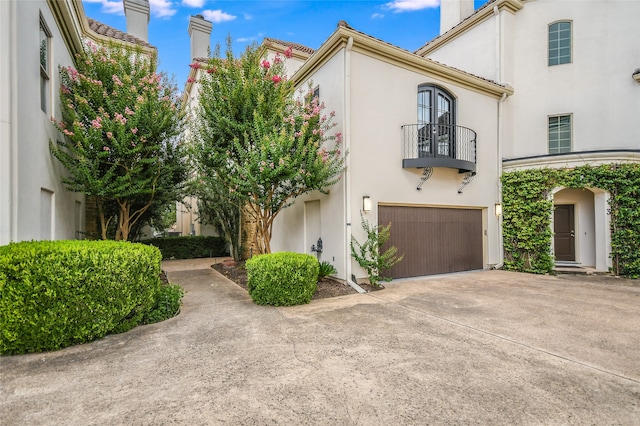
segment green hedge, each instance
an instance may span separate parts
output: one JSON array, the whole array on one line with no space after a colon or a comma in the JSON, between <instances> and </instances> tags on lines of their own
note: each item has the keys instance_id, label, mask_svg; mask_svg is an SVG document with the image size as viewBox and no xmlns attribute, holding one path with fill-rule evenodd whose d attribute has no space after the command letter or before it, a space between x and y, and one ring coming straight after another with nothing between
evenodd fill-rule
<instances>
[{"instance_id":1,"label":"green hedge","mask_svg":"<svg viewBox=\"0 0 640 426\"><path fill-rule=\"evenodd\" d=\"M274 253L256 256L246 262L246 267L248 278L248 292L256 304L263 305L285 306L309 303L316 290L319 270L319 263L313 255L285 252Z\"/></svg>"},{"instance_id":2,"label":"green hedge","mask_svg":"<svg viewBox=\"0 0 640 426\"><path fill-rule=\"evenodd\" d=\"M158 249L146 245L108 241L47 241L14 243L0 248L0 354L14 354L57 349L98 339L109 333L123 332L139 325L158 303L158 295L161 284L159 279L161 255Z\"/></svg>"},{"instance_id":3,"label":"green hedge","mask_svg":"<svg viewBox=\"0 0 640 426\"><path fill-rule=\"evenodd\" d=\"M217 257L228 255L227 243L224 238L220 237L202 236L182 236L178 237L169 237L157 238L140 241L140 243L154 246L160 249L163 259L189 259L194 258Z\"/></svg>"}]
</instances>

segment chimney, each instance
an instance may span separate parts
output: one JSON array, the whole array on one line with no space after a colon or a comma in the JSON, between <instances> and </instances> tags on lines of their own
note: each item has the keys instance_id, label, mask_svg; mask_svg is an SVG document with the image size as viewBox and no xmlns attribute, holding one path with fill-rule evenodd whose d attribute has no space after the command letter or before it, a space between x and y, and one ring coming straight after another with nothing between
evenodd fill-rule
<instances>
[{"instance_id":1,"label":"chimney","mask_svg":"<svg viewBox=\"0 0 640 426\"><path fill-rule=\"evenodd\" d=\"M139 39L148 42L148 26L150 18L150 6L148 0L123 0L124 8L126 19L127 33L134 36Z\"/></svg>"},{"instance_id":2,"label":"chimney","mask_svg":"<svg viewBox=\"0 0 640 426\"><path fill-rule=\"evenodd\" d=\"M204 58L208 57L210 42L210 38L212 30L212 23L204 19L203 15L196 15L190 17L188 32L190 36L191 56L191 60L198 58Z\"/></svg>"},{"instance_id":3,"label":"chimney","mask_svg":"<svg viewBox=\"0 0 640 426\"><path fill-rule=\"evenodd\" d=\"M446 32L474 13L474 0L441 0L440 11L441 16L440 19L440 36Z\"/></svg>"}]
</instances>

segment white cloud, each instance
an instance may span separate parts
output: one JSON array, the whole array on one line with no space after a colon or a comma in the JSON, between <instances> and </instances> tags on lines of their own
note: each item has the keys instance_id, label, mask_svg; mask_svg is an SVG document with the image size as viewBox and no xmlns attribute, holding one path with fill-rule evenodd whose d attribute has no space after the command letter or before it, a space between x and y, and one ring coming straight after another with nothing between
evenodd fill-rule
<instances>
[{"instance_id":1,"label":"white cloud","mask_svg":"<svg viewBox=\"0 0 640 426\"><path fill-rule=\"evenodd\" d=\"M193 8L201 8L203 7L206 0L182 0L182 5L185 6Z\"/></svg>"},{"instance_id":2,"label":"white cloud","mask_svg":"<svg viewBox=\"0 0 640 426\"><path fill-rule=\"evenodd\" d=\"M235 42L242 43L252 42L264 38L265 33L259 33L256 35L245 37L241 37L235 40Z\"/></svg>"},{"instance_id":3,"label":"white cloud","mask_svg":"<svg viewBox=\"0 0 640 426\"><path fill-rule=\"evenodd\" d=\"M396 13L403 12L420 10L430 8L437 8L440 4L440 0L394 0L390 2L385 4L384 7L391 10Z\"/></svg>"},{"instance_id":4,"label":"white cloud","mask_svg":"<svg viewBox=\"0 0 640 426\"><path fill-rule=\"evenodd\" d=\"M206 10L202 11L202 14L206 20L208 20L214 23L218 23L230 21L236 19L236 16L225 13L219 9L217 10Z\"/></svg>"},{"instance_id":5,"label":"white cloud","mask_svg":"<svg viewBox=\"0 0 640 426\"><path fill-rule=\"evenodd\" d=\"M384 14L379 13L376 13L372 14L371 18L374 19L380 19L384 18Z\"/></svg>"},{"instance_id":6,"label":"white cloud","mask_svg":"<svg viewBox=\"0 0 640 426\"><path fill-rule=\"evenodd\" d=\"M149 0L151 12L153 16L162 18L163 17L170 17L174 15L177 11L176 9L173 9L174 4L168 0Z\"/></svg>"},{"instance_id":7,"label":"white cloud","mask_svg":"<svg viewBox=\"0 0 640 426\"><path fill-rule=\"evenodd\" d=\"M246 13L243 14L245 20L252 20L254 18L253 15Z\"/></svg>"},{"instance_id":8,"label":"white cloud","mask_svg":"<svg viewBox=\"0 0 640 426\"><path fill-rule=\"evenodd\" d=\"M103 13L124 15L123 1L119 0L83 0L87 3L97 3L101 4Z\"/></svg>"}]
</instances>

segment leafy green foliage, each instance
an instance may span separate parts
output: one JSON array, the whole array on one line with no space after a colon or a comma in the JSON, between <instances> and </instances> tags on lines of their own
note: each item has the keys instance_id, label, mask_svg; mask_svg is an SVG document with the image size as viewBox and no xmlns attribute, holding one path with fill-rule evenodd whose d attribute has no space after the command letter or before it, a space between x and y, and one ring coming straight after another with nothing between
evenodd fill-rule
<instances>
[{"instance_id":1,"label":"leafy green foliage","mask_svg":"<svg viewBox=\"0 0 640 426\"><path fill-rule=\"evenodd\" d=\"M322 261L319 265L319 270L318 279L323 278L327 276L333 275L337 273L337 271L334 265L327 261Z\"/></svg>"},{"instance_id":2,"label":"leafy green foliage","mask_svg":"<svg viewBox=\"0 0 640 426\"><path fill-rule=\"evenodd\" d=\"M132 226L142 219L149 208L159 208L182 197L181 190L187 174L181 147L175 140L182 130L183 114L177 109L177 89L162 75L156 73L155 57L140 50L131 50L115 44L101 48L89 43L76 61L77 68L65 67L60 69L61 88L60 93L62 120L53 122L64 137L55 143L50 142L50 151L69 172L62 180L68 190L97 197L102 237L106 239L110 222L114 218L117 223L115 236L117 240L128 240ZM116 214L112 217L109 210L115 210Z\"/></svg>"},{"instance_id":3,"label":"leafy green foliage","mask_svg":"<svg viewBox=\"0 0 640 426\"><path fill-rule=\"evenodd\" d=\"M162 284L156 296L156 300L153 307L144 317L142 322L145 324L150 324L160 322L173 317L179 313L182 298L184 294L184 290L179 285L173 284Z\"/></svg>"},{"instance_id":4,"label":"leafy green foliage","mask_svg":"<svg viewBox=\"0 0 640 426\"><path fill-rule=\"evenodd\" d=\"M616 274L636 278L640 278L640 164L606 164L595 167L587 165L571 169L538 169L509 172L502 175L503 201L503 231L506 269L538 273L552 272L554 259L551 253L551 243L553 235L550 225L553 203L549 198L550 191L555 187L582 188L598 188L609 193L609 210L611 222L611 255L613 262L613 270Z\"/></svg>"},{"instance_id":5,"label":"leafy green foliage","mask_svg":"<svg viewBox=\"0 0 640 426\"><path fill-rule=\"evenodd\" d=\"M49 241L14 243L0 247L0 353L11 354L52 350L90 341L100 338L107 334L126 331L141 323L149 311L155 306L160 285L160 269L161 253L155 248L139 244L104 241Z\"/></svg>"},{"instance_id":6,"label":"leafy green foliage","mask_svg":"<svg viewBox=\"0 0 640 426\"><path fill-rule=\"evenodd\" d=\"M381 281L391 281L391 278L381 276L382 271L390 268L402 260L404 255L398 257L397 254L398 249L394 246L390 247L382 253L380 253L382 246L387 242L390 237L391 222L386 226L376 226L369 223L361 213L361 224L367 235L367 239L361 244L352 236L350 245L352 255L361 267L367 272L370 284L375 287L379 286Z\"/></svg>"},{"instance_id":7,"label":"leafy green foliage","mask_svg":"<svg viewBox=\"0 0 640 426\"><path fill-rule=\"evenodd\" d=\"M140 241L140 243L155 246L161 251L163 259L187 259L226 256L228 254L226 241L223 237L201 236L182 236L178 237L170 237L156 238Z\"/></svg>"},{"instance_id":8,"label":"leafy green foliage","mask_svg":"<svg viewBox=\"0 0 640 426\"><path fill-rule=\"evenodd\" d=\"M285 77L285 59L277 55L272 63L261 59L257 45L250 46L239 59L235 59L229 42L225 58L220 57L218 48L202 73L200 81L200 102L194 127L191 153L197 176L193 183L201 188L196 192L200 198L221 193L229 194L221 200L240 209L246 207L246 212L257 225L254 243L258 253L269 253L273 222L281 210L291 205L297 196L316 190L326 192L339 178L344 166L344 158L339 148L341 134L330 135L333 114L323 115L324 104L301 92L299 100L294 98L293 83ZM217 210L219 203L203 201L200 205L204 212L210 209L213 220L230 225L224 234L234 236L232 222L240 215L231 215L223 210Z\"/></svg>"},{"instance_id":9,"label":"leafy green foliage","mask_svg":"<svg viewBox=\"0 0 640 426\"><path fill-rule=\"evenodd\" d=\"M287 252L258 255L246 261L246 267L248 279L248 292L256 304L261 305L286 306L309 303L317 287L317 281L319 269L319 263L313 255Z\"/></svg>"}]
</instances>

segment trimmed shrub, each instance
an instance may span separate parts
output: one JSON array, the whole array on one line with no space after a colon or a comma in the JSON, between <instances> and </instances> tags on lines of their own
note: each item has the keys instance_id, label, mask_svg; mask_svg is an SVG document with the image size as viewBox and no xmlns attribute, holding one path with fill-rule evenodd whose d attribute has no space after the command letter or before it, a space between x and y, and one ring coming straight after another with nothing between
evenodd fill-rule
<instances>
[{"instance_id":1,"label":"trimmed shrub","mask_svg":"<svg viewBox=\"0 0 640 426\"><path fill-rule=\"evenodd\" d=\"M143 320L143 324L151 324L163 321L167 319L171 318L179 313L182 298L184 294L184 290L179 285L173 284L162 284L159 291L156 296L156 301L154 306L150 312L146 314Z\"/></svg>"},{"instance_id":2,"label":"trimmed shrub","mask_svg":"<svg viewBox=\"0 0 640 426\"><path fill-rule=\"evenodd\" d=\"M246 262L248 281L248 292L256 304L262 305L287 306L308 303L316 290L319 270L319 265L317 260L313 255L287 252L274 253L256 256Z\"/></svg>"},{"instance_id":3,"label":"trimmed shrub","mask_svg":"<svg viewBox=\"0 0 640 426\"><path fill-rule=\"evenodd\" d=\"M140 243L154 246L160 249L163 259L186 259L228 256L227 244L224 238L220 237L204 236L181 236L179 237L170 237L156 238L140 241Z\"/></svg>"},{"instance_id":4,"label":"trimmed shrub","mask_svg":"<svg viewBox=\"0 0 640 426\"><path fill-rule=\"evenodd\" d=\"M159 278L161 257L159 250L146 245L111 241L44 241L15 243L0 247L0 354L13 354L53 350L98 339L109 333L124 332L141 323L145 315L155 306L161 283Z\"/></svg>"}]
</instances>

